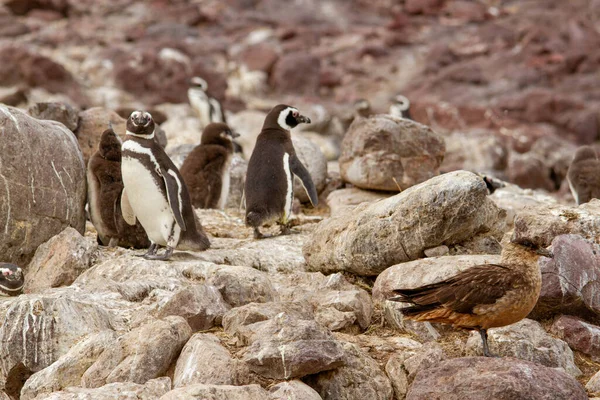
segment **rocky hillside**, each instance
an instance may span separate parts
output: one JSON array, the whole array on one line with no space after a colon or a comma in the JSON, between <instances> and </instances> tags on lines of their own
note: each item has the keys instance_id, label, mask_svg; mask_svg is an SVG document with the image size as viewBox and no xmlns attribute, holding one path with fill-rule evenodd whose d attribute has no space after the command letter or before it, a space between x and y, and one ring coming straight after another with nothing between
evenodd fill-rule
<instances>
[{"instance_id":1,"label":"rocky hillside","mask_svg":"<svg viewBox=\"0 0 600 400\"><path fill-rule=\"evenodd\" d=\"M448 398L481 399L585 399L600 395L600 200L576 207L565 178L574 150L581 144L597 145L599 133L597 84L600 42L600 2L593 0L401 0L230 0L148 1L0 0L0 261L18 264L26 275L23 295L0 298L0 399L210 399L387 400ZM203 76L210 94L223 102L230 126L239 133L242 152L234 156L229 200L225 210L195 210L213 245L202 253L176 251L171 261L150 261L139 257L145 250L98 246L95 227L86 219L86 166L109 122L123 137L126 117L136 108L150 111L158 125L157 139L178 166L199 141L202 124L186 98L189 79ZM502 358L484 358L478 333L404 320L396 302L387 301L393 290L432 283L479 264L500 262L502 245L512 234L553 250L554 259L540 259L543 281L541 296L531 314L519 323L489 331L490 348ZM311 209L301 185L296 184L292 235L254 241L240 205L247 163L267 111L278 102L294 105L313 122L292 132L296 152L310 172L319 194L320 206ZM396 93L410 99L412 121L386 115ZM369 102L368 110L354 108L360 98Z\"/></svg>"}]
</instances>

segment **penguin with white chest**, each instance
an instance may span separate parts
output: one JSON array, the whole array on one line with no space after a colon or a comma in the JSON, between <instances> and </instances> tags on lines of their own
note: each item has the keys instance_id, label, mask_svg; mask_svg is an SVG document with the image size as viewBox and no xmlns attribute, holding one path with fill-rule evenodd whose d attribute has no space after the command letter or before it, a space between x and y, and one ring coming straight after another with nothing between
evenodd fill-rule
<instances>
[{"instance_id":1,"label":"penguin with white chest","mask_svg":"<svg viewBox=\"0 0 600 400\"><path fill-rule=\"evenodd\" d=\"M122 147L122 177L124 186L121 202L122 215L126 222L132 225L139 220L151 242L150 248L144 257L148 259L169 260L174 248L178 248L183 250L202 251L210 247L210 243L194 213L187 187L179 171L160 146L153 140L155 132L155 124L150 114L142 111L134 111L128 119L126 137ZM165 253L161 255L157 254L159 246L167 247Z\"/></svg>"},{"instance_id":2,"label":"penguin with white chest","mask_svg":"<svg viewBox=\"0 0 600 400\"><path fill-rule=\"evenodd\" d=\"M392 103L389 109L389 114L396 117L407 119L411 119L410 108L410 102L407 97L400 94L398 94L391 99Z\"/></svg>"},{"instance_id":3,"label":"penguin with white chest","mask_svg":"<svg viewBox=\"0 0 600 400\"><path fill-rule=\"evenodd\" d=\"M211 123L226 123L226 118L222 106L218 100L209 96L207 92L208 86L207 82L203 79L199 77L193 77L190 81L190 85L187 93L190 104L197 113L203 128L207 126Z\"/></svg>"},{"instance_id":4,"label":"penguin with white chest","mask_svg":"<svg viewBox=\"0 0 600 400\"><path fill-rule=\"evenodd\" d=\"M246 224L254 228L254 237L258 239L265 237L259 229L263 224L275 221L282 226L282 234L289 233L288 221L291 214L293 199L293 175L297 176L301 181L313 206L317 206L318 202L316 189L309 173L297 156L291 140L291 129L302 123L310 123L310 119L300 114L296 108L285 105L276 105L267 115L261 132L257 138L255 147L249 161L245 185L246 213Z\"/></svg>"},{"instance_id":5,"label":"penguin with white chest","mask_svg":"<svg viewBox=\"0 0 600 400\"><path fill-rule=\"evenodd\" d=\"M233 139L240 135L231 130L228 125L221 123L210 123L203 131L200 145L194 148L186 158L181 168L181 174L189 190L193 206L197 208L214 208L223 209L227 201L230 184L230 169L232 158L234 152Z\"/></svg>"}]
</instances>

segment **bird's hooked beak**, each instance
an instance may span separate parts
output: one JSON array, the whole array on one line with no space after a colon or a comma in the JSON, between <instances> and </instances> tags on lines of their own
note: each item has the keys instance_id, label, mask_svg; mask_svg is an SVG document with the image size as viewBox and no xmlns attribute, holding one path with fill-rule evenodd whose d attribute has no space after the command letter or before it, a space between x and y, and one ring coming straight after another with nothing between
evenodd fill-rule
<instances>
[{"instance_id":1,"label":"bird's hooked beak","mask_svg":"<svg viewBox=\"0 0 600 400\"><path fill-rule=\"evenodd\" d=\"M554 258L554 254L549 250L548 250L545 248L540 248L536 250L536 252L538 255L550 258Z\"/></svg>"},{"instance_id":2,"label":"bird's hooked beak","mask_svg":"<svg viewBox=\"0 0 600 400\"><path fill-rule=\"evenodd\" d=\"M311 122L310 118L307 117L302 115L298 115L298 117L296 117L297 122L300 123L305 123L310 124Z\"/></svg>"}]
</instances>

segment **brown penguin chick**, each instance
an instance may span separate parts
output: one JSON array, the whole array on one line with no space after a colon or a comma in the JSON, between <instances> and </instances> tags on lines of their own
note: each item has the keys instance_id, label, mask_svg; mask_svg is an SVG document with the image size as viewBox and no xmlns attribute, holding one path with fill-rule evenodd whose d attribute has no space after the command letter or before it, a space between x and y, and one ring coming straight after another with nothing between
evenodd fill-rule
<instances>
[{"instance_id":1,"label":"brown penguin chick","mask_svg":"<svg viewBox=\"0 0 600 400\"><path fill-rule=\"evenodd\" d=\"M578 205L589 202L593 198L600 198L600 161L595 150L590 146L583 146L578 148L568 170L567 177L570 189Z\"/></svg>"},{"instance_id":2,"label":"brown penguin chick","mask_svg":"<svg viewBox=\"0 0 600 400\"><path fill-rule=\"evenodd\" d=\"M487 329L509 325L517 322L526 317L536 304L541 290L541 272L537 262L540 256L553 257L552 253L535 245L526 239L517 239L503 246L501 264L487 264L475 266L443 281L413 289L401 289L393 291L400 296L388 299L412 304L400 311L408 319L449 324L455 327L479 331L483 342L483 352L485 356L491 356L487 341Z\"/></svg>"},{"instance_id":3,"label":"brown penguin chick","mask_svg":"<svg viewBox=\"0 0 600 400\"><path fill-rule=\"evenodd\" d=\"M119 245L138 248L148 247L150 243L142 227L139 223L133 226L126 224L122 217L120 206L120 199L123 188L121 176L121 141L111 127L102 133L98 151L89 159L87 171L87 182L89 209L92 222L98 232L98 243L112 247Z\"/></svg>"},{"instance_id":4,"label":"brown penguin chick","mask_svg":"<svg viewBox=\"0 0 600 400\"><path fill-rule=\"evenodd\" d=\"M200 145L194 148L185 160L180 170L182 176L188 188L193 206L197 208L215 208L224 209L229 192L230 176L230 167L234 148L232 140L240 135L231 130L226 123L210 123L203 131Z\"/></svg>"},{"instance_id":5,"label":"brown penguin chick","mask_svg":"<svg viewBox=\"0 0 600 400\"><path fill-rule=\"evenodd\" d=\"M299 178L314 207L318 204L317 192L309 172L297 156L291 138L291 129L302 123L310 123L310 119L300 114L296 108L281 104L274 107L267 115L262 129L257 138L256 144L248 164L245 186L246 214L245 223L254 228L254 237L258 239L265 237L258 229L265 223L276 221L281 227L281 233L286 234L290 232L288 224L292 210L293 200L293 174Z\"/></svg>"}]
</instances>

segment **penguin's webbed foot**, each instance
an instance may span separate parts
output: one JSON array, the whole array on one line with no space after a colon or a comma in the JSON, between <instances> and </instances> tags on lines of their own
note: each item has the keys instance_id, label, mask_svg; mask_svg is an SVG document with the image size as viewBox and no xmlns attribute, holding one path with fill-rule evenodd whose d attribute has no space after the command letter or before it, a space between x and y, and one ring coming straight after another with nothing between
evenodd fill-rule
<instances>
[{"instance_id":1,"label":"penguin's webbed foot","mask_svg":"<svg viewBox=\"0 0 600 400\"><path fill-rule=\"evenodd\" d=\"M260 239L269 238L273 236L271 235L264 234L258 229L260 228L256 227L254 229L254 239Z\"/></svg>"},{"instance_id":2,"label":"penguin's webbed foot","mask_svg":"<svg viewBox=\"0 0 600 400\"><path fill-rule=\"evenodd\" d=\"M170 259L173 253L173 248L168 246L167 245L165 253L161 254L156 254L158 253L144 255L144 258L150 260L162 260L164 261Z\"/></svg>"},{"instance_id":3,"label":"penguin's webbed foot","mask_svg":"<svg viewBox=\"0 0 600 400\"><path fill-rule=\"evenodd\" d=\"M148 259L149 256L155 255L158 249L158 245L155 243L151 243L151 244L148 250L145 254L136 256L141 257Z\"/></svg>"},{"instance_id":4,"label":"penguin's webbed foot","mask_svg":"<svg viewBox=\"0 0 600 400\"><path fill-rule=\"evenodd\" d=\"M289 224L282 224L280 227L280 235L288 235L292 233L292 231L289 226Z\"/></svg>"}]
</instances>

